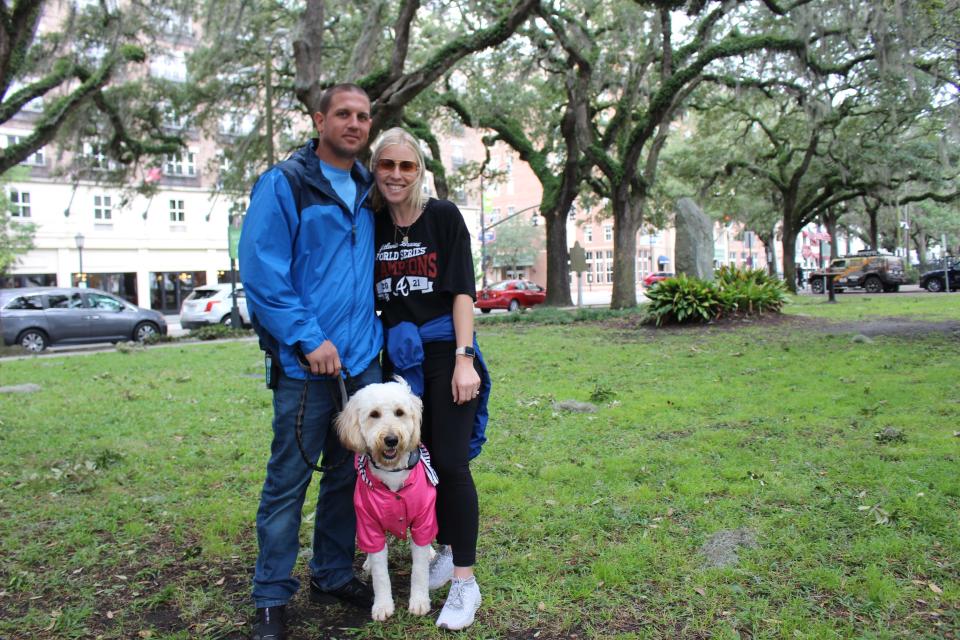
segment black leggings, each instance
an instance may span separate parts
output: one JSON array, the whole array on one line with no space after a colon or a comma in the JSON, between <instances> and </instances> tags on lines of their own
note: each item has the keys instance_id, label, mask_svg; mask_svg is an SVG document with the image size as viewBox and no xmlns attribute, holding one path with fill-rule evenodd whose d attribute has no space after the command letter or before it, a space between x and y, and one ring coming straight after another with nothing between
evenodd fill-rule
<instances>
[{"instance_id":1,"label":"black leggings","mask_svg":"<svg viewBox=\"0 0 960 640\"><path fill-rule=\"evenodd\" d=\"M469 466L469 447L478 400L475 398L466 404L458 405L453 402L452 381L456 358L454 342L424 343L424 409L421 438L430 453L432 462L439 478L437 493L438 543L452 546L454 565L460 567L470 567L475 564L479 519L478 496ZM479 365L474 361L474 368L479 370Z\"/></svg>"}]
</instances>

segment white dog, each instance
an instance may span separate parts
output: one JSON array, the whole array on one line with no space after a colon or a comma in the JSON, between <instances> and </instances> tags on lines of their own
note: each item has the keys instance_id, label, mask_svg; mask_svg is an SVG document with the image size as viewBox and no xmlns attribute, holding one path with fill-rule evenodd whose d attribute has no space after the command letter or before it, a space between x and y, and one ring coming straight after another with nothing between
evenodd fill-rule
<instances>
[{"instance_id":1,"label":"white dog","mask_svg":"<svg viewBox=\"0 0 960 640\"><path fill-rule=\"evenodd\" d=\"M357 517L357 548L369 554L365 566L372 574L374 601L371 611L373 620L384 621L395 612L388 571L386 531L405 540L407 529L411 532L412 566L409 611L417 616L427 614L430 609L428 586L429 563L434 552L430 544L437 534L435 508L437 479L426 450L420 443L422 403L401 378L394 382L367 385L351 397L336 420L337 432L344 446L356 453L357 478L354 500Z\"/></svg>"}]
</instances>

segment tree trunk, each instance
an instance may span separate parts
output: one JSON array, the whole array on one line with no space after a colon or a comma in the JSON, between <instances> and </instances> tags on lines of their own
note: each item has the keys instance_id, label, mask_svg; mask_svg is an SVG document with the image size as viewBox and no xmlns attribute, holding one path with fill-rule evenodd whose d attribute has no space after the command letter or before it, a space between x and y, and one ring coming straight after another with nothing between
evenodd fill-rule
<instances>
[{"instance_id":1,"label":"tree trunk","mask_svg":"<svg viewBox=\"0 0 960 640\"><path fill-rule=\"evenodd\" d=\"M797 287L795 263L796 259L796 242L798 230L793 227L790 214L784 213L782 225L783 263L784 281L788 289L793 293L797 293Z\"/></svg>"},{"instance_id":2,"label":"tree trunk","mask_svg":"<svg viewBox=\"0 0 960 640\"><path fill-rule=\"evenodd\" d=\"M546 288L548 293L544 304L552 306L571 306L570 282L566 227L568 206L550 211L540 211L545 220L546 231L547 281Z\"/></svg>"},{"instance_id":3,"label":"tree trunk","mask_svg":"<svg viewBox=\"0 0 960 640\"><path fill-rule=\"evenodd\" d=\"M878 214L878 207L868 208L867 212L869 219L869 224L870 228L869 233L869 237L870 249L874 251L879 250L879 237Z\"/></svg>"},{"instance_id":4,"label":"tree trunk","mask_svg":"<svg viewBox=\"0 0 960 640\"><path fill-rule=\"evenodd\" d=\"M767 261L767 271L770 276L775 277L777 276L776 262L777 261L775 245L776 235L775 227L767 233L757 235L766 248Z\"/></svg>"},{"instance_id":5,"label":"tree trunk","mask_svg":"<svg viewBox=\"0 0 960 640\"><path fill-rule=\"evenodd\" d=\"M927 270L926 249L927 251L927 234L918 228L918 232L915 234L911 234L917 251L919 265L918 266L920 273L922 273Z\"/></svg>"},{"instance_id":6,"label":"tree trunk","mask_svg":"<svg viewBox=\"0 0 960 640\"><path fill-rule=\"evenodd\" d=\"M831 260L839 256L839 244L837 236L837 222L838 216L831 211L826 211L821 217L823 223L830 237Z\"/></svg>"},{"instance_id":7,"label":"tree trunk","mask_svg":"<svg viewBox=\"0 0 960 640\"><path fill-rule=\"evenodd\" d=\"M623 309L637 306L636 285L636 240L641 221L645 198L629 199L628 187L622 186L615 190L616 196L612 199L614 223L613 233L614 237L614 266L613 275L614 279L611 300L611 309Z\"/></svg>"}]
</instances>

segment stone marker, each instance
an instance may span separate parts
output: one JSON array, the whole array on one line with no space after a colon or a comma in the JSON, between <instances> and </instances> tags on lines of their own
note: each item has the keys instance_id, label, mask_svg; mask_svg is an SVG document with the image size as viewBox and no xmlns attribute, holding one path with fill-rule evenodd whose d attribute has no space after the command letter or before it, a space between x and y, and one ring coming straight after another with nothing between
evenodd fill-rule
<instances>
[{"instance_id":1,"label":"stone marker","mask_svg":"<svg viewBox=\"0 0 960 640\"><path fill-rule=\"evenodd\" d=\"M675 250L675 260L676 272L709 281L713 280L714 241L713 232L713 222L697 205L691 198L683 197L677 203L677 212L675 220L676 235Z\"/></svg>"}]
</instances>

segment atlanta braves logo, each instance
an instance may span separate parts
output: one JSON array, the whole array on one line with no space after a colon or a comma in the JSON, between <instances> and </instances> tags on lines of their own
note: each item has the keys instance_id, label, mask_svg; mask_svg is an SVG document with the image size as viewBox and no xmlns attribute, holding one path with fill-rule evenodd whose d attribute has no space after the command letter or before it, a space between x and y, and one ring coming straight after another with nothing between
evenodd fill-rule
<instances>
[{"instance_id":1,"label":"atlanta braves logo","mask_svg":"<svg viewBox=\"0 0 960 640\"><path fill-rule=\"evenodd\" d=\"M405 297L409 295L409 287L408 283L407 278L400 278L396 284L395 291L396 295L401 295Z\"/></svg>"}]
</instances>

